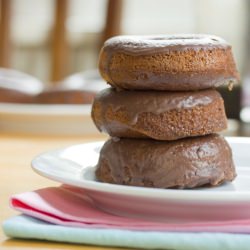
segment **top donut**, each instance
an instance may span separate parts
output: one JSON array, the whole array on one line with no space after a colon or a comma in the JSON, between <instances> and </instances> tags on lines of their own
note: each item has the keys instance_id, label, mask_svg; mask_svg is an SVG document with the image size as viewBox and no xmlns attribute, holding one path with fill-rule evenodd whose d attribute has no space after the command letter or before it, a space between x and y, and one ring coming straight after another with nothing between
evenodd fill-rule
<instances>
[{"instance_id":1,"label":"top donut","mask_svg":"<svg viewBox=\"0 0 250 250\"><path fill-rule=\"evenodd\" d=\"M223 84L232 84L239 81L239 76L237 71L232 53L231 46L225 41L219 37L208 35L173 35L171 36L165 35L163 36L120 36L114 37L106 41L100 53L99 65L99 69L102 76L110 85L118 89L149 90L183 91L204 89L213 87L217 87Z\"/></svg>"}]
</instances>

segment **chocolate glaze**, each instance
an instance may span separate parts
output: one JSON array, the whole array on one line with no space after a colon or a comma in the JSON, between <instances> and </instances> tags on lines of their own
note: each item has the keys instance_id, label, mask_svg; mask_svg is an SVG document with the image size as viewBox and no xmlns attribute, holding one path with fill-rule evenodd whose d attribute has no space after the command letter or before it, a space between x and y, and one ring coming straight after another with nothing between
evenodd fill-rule
<instances>
[{"instance_id":1,"label":"chocolate glaze","mask_svg":"<svg viewBox=\"0 0 250 250\"><path fill-rule=\"evenodd\" d=\"M178 35L168 35L146 36L117 36L112 38L108 40L104 43L104 50L107 50L112 53L112 51L118 51L122 53L133 55L157 54L158 53L168 52L172 50L177 51L191 49L198 50L202 49L221 48L230 48L230 45L226 41L219 37L210 35L200 34L180 34Z\"/></svg>"},{"instance_id":2,"label":"chocolate glaze","mask_svg":"<svg viewBox=\"0 0 250 250\"><path fill-rule=\"evenodd\" d=\"M203 105L207 105L211 103L216 100L221 99L220 94L215 90L205 90L194 92L171 92L149 91L117 91L111 87L100 92L96 97L94 102L97 102L101 104L102 113L102 117L104 117L110 107L113 111L118 111L121 109L125 109L127 112L129 121L129 125L135 124L139 115L143 113L147 113L160 114L170 110L188 109L197 106ZM102 128L101 127L101 131L106 129Z\"/></svg>"},{"instance_id":3,"label":"chocolate glaze","mask_svg":"<svg viewBox=\"0 0 250 250\"><path fill-rule=\"evenodd\" d=\"M101 151L96 173L98 179L104 182L137 186L144 186L162 188L192 188L206 185L210 185L214 186L226 181L232 181L236 176L234 164L232 158L232 153L228 144L222 136L213 134L207 136L177 140L172 142L138 139L120 139L119 141L109 140L105 143Z\"/></svg>"}]
</instances>

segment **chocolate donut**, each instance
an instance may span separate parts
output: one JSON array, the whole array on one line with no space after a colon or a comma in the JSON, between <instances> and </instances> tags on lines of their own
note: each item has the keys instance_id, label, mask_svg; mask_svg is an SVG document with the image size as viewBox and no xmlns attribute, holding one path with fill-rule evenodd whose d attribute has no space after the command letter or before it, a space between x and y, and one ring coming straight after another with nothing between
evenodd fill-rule
<instances>
[{"instance_id":1,"label":"chocolate donut","mask_svg":"<svg viewBox=\"0 0 250 250\"><path fill-rule=\"evenodd\" d=\"M112 86L119 89L130 89L134 90L138 89L178 91L199 90L219 86L223 84L231 84L235 83L240 79L236 68L231 49L231 46L222 39L218 37L209 35L180 35L166 36L120 36L112 38L106 41L100 53L99 67L100 73L104 79Z\"/></svg>"},{"instance_id":2,"label":"chocolate donut","mask_svg":"<svg viewBox=\"0 0 250 250\"><path fill-rule=\"evenodd\" d=\"M8 88L1 88L0 86L0 103L16 103L29 104L33 103L34 99L34 95L33 95L20 91Z\"/></svg>"},{"instance_id":3,"label":"chocolate donut","mask_svg":"<svg viewBox=\"0 0 250 250\"><path fill-rule=\"evenodd\" d=\"M51 89L44 91L35 97L34 100L35 103L44 104L88 104L92 103L94 98L96 94L92 92L82 90L78 89L79 90L69 89L58 89L60 88L55 89L51 88Z\"/></svg>"},{"instance_id":4,"label":"chocolate donut","mask_svg":"<svg viewBox=\"0 0 250 250\"><path fill-rule=\"evenodd\" d=\"M97 127L100 131L105 132L114 137L139 138L152 138L158 140L174 140L186 137L204 135L221 131L227 128L227 121L225 113L223 100L220 95L216 90L205 90L194 92L171 92L149 91L117 91L111 87L100 92L95 98L92 108L92 118Z\"/></svg>"},{"instance_id":5,"label":"chocolate donut","mask_svg":"<svg viewBox=\"0 0 250 250\"><path fill-rule=\"evenodd\" d=\"M227 181L232 181L236 176L235 168L232 158L232 153L228 144L222 136L214 134L202 137L183 139L169 142L146 139L122 139L115 141L111 139L106 142L101 150L96 172L96 176L99 181L117 184L159 188L192 188L207 185L215 186Z\"/></svg>"}]
</instances>

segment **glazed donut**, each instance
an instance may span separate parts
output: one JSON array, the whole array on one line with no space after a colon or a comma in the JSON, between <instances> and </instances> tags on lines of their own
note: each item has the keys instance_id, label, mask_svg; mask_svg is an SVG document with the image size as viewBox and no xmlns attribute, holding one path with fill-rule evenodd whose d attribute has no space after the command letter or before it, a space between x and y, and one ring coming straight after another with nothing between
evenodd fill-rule
<instances>
[{"instance_id":1,"label":"glazed donut","mask_svg":"<svg viewBox=\"0 0 250 250\"><path fill-rule=\"evenodd\" d=\"M163 36L120 36L112 38L106 41L100 53L99 66L99 70L102 77L112 86L119 89L148 90L184 91L205 89L219 86L223 84L233 84L239 81L239 77L231 50L231 46L222 39L218 37L209 35L175 35L169 36L165 35Z\"/></svg>"},{"instance_id":2,"label":"glazed donut","mask_svg":"<svg viewBox=\"0 0 250 250\"><path fill-rule=\"evenodd\" d=\"M78 89L79 90L69 89L61 89L57 88L55 89L51 88L51 89L44 91L38 95L34 98L34 102L40 104L88 104L92 103L94 98L96 94L94 92L90 92Z\"/></svg>"},{"instance_id":3,"label":"glazed donut","mask_svg":"<svg viewBox=\"0 0 250 250\"><path fill-rule=\"evenodd\" d=\"M222 136L213 134L201 137L184 139L168 142L164 141L133 139L122 139L115 141L111 139L106 142L101 150L96 172L96 176L99 181L116 184L121 184L135 186L162 188L192 188L207 185L215 186L227 181L232 181L236 175L234 164L232 158L232 153L228 144Z\"/></svg>"},{"instance_id":4,"label":"glazed donut","mask_svg":"<svg viewBox=\"0 0 250 250\"><path fill-rule=\"evenodd\" d=\"M13 89L7 88L1 88L0 86L0 103L26 103L28 104L33 103L35 96L25 92L26 91L21 91Z\"/></svg>"},{"instance_id":5,"label":"glazed donut","mask_svg":"<svg viewBox=\"0 0 250 250\"><path fill-rule=\"evenodd\" d=\"M92 118L97 127L100 131L105 132L114 137L139 138L152 138L158 140L175 140L181 138L193 136L199 136L217 132L223 130L227 127L227 121L225 113L223 100L219 93L215 90L205 90L193 92L174 92L152 91L117 91L111 87L100 92L95 98L92 108Z\"/></svg>"}]
</instances>

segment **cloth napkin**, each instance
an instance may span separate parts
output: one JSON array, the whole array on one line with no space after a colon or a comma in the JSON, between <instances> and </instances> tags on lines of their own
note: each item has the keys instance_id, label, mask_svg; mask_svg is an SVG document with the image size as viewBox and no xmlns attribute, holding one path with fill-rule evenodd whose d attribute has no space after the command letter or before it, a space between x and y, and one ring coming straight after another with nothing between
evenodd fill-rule
<instances>
[{"instance_id":1,"label":"cloth napkin","mask_svg":"<svg viewBox=\"0 0 250 250\"><path fill-rule=\"evenodd\" d=\"M4 232L9 236L12 237L28 239L36 239L72 243L85 244L89 244L105 246L115 246L133 248L137 249L141 248L146 249L160 249L183 250L237 250L250 250L250 236L245 234L213 233L188 233L168 232L146 231L136 231L121 229L111 229L89 228L70 227L52 224L24 215L20 215L7 220L3 225Z\"/></svg>"},{"instance_id":2,"label":"cloth napkin","mask_svg":"<svg viewBox=\"0 0 250 250\"><path fill-rule=\"evenodd\" d=\"M6 234L12 237L31 238L70 242L118 246L140 247L144 248L181 249L187 249L188 244L192 250L196 246L203 249L205 245L213 249L249 249L250 237L247 233L250 233L250 220L221 221L210 222L204 221L200 221L193 223L165 223L148 221L141 219L121 217L116 215L112 215L97 208L94 203L87 195L85 190L78 188L63 185L59 187L51 187L12 196L9 202L13 208L29 216L14 217L4 223L3 227ZM248 248L244 248L243 243L247 244Z\"/></svg>"}]
</instances>

